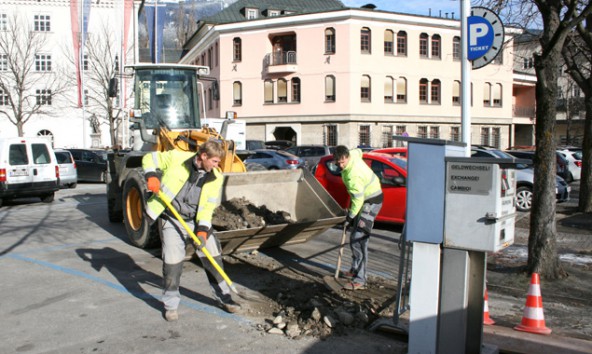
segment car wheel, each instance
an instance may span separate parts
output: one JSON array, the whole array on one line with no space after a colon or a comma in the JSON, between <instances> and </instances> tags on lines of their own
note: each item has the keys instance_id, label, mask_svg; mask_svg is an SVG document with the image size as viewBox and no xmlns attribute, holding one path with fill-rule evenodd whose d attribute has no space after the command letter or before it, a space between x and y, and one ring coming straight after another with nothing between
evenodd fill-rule
<instances>
[{"instance_id":1,"label":"car wheel","mask_svg":"<svg viewBox=\"0 0 592 354\"><path fill-rule=\"evenodd\" d=\"M41 196L41 201L44 203L52 203L54 201L54 197L55 193L52 192L52 193Z\"/></svg>"},{"instance_id":2,"label":"car wheel","mask_svg":"<svg viewBox=\"0 0 592 354\"><path fill-rule=\"evenodd\" d=\"M264 166L258 163L247 162L249 163L245 163L246 170L249 171L263 171L267 170Z\"/></svg>"},{"instance_id":3,"label":"car wheel","mask_svg":"<svg viewBox=\"0 0 592 354\"><path fill-rule=\"evenodd\" d=\"M517 187L516 198L516 206L517 210L525 212L530 211L532 204L532 190L528 187L522 186L518 188Z\"/></svg>"},{"instance_id":4,"label":"car wheel","mask_svg":"<svg viewBox=\"0 0 592 354\"><path fill-rule=\"evenodd\" d=\"M77 187L77 183L73 183L68 186L70 189L73 189Z\"/></svg>"}]
</instances>

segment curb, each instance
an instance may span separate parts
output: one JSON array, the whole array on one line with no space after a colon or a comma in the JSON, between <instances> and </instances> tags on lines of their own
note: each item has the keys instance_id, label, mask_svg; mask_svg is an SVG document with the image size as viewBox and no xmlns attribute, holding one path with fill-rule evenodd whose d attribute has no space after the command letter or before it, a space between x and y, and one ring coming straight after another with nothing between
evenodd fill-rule
<instances>
[{"instance_id":1,"label":"curb","mask_svg":"<svg viewBox=\"0 0 592 354\"><path fill-rule=\"evenodd\" d=\"M492 344L498 347L500 352L515 353L522 353L553 354L557 353L568 354L587 354L592 353L592 341L554 335L540 335L516 331L510 328L499 326L487 326L483 325L483 343Z\"/></svg>"}]
</instances>

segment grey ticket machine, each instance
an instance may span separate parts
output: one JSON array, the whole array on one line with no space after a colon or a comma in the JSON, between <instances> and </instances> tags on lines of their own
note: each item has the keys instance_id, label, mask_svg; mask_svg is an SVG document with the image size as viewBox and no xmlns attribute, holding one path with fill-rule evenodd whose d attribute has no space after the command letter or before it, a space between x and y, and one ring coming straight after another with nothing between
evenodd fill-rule
<instances>
[{"instance_id":1,"label":"grey ticket machine","mask_svg":"<svg viewBox=\"0 0 592 354\"><path fill-rule=\"evenodd\" d=\"M513 159L479 158L465 157L464 144L431 139L408 138L408 176L406 232L408 241L413 242L411 286L410 290L409 353L480 353L482 345L483 298L485 282L486 252L497 252L514 243L514 232L516 183L515 164Z\"/></svg>"}]
</instances>

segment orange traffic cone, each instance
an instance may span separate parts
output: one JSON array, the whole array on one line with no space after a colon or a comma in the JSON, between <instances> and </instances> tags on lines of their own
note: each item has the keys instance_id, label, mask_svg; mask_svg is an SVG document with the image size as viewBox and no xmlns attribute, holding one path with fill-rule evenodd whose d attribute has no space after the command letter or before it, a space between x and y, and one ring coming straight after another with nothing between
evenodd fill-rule
<instances>
[{"instance_id":1,"label":"orange traffic cone","mask_svg":"<svg viewBox=\"0 0 592 354\"><path fill-rule=\"evenodd\" d=\"M542 334L547 335L551 333L551 329L547 328L545 325L543 310L542 298L540 288L540 279L538 273L532 273L531 282L529 286L525 308L521 324L514 327L515 330L523 331L538 334Z\"/></svg>"},{"instance_id":2,"label":"orange traffic cone","mask_svg":"<svg viewBox=\"0 0 592 354\"><path fill-rule=\"evenodd\" d=\"M483 324L487 325L491 325L495 324L495 321L490 318L489 314L488 299L488 295L487 288L485 288L484 303L484 307Z\"/></svg>"}]
</instances>

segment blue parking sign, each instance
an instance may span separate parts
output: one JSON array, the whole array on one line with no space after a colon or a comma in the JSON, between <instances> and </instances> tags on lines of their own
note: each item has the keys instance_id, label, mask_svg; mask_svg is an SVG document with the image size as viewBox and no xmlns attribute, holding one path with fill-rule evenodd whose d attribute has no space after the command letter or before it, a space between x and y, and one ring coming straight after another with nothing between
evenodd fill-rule
<instances>
[{"instance_id":1,"label":"blue parking sign","mask_svg":"<svg viewBox=\"0 0 592 354\"><path fill-rule=\"evenodd\" d=\"M468 19L468 60L474 60L483 56L490 50L494 40L494 33L492 25L485 18L478 16L470 16Z\"/></svg>"}]
</instances>

